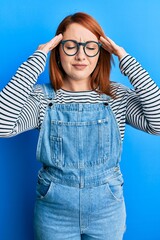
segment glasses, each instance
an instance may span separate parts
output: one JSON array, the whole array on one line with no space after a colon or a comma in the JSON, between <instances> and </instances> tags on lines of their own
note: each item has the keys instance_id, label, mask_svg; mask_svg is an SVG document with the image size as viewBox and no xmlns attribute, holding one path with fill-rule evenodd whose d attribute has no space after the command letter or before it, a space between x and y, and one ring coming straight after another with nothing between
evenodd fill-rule
<instances>
[{"instance_id":1,"label":"glasses","mask_svg":"<svg viewBox=\"0 0 160 240\"><path fill-rule=\"evenodd\" d=\"M84 43L75 41L76 40L63 40L65 41L61 41L62 47L65 54L69 56L73 56L76 55L79 50L79 49L82 44L84 52L88 57L93 57L97 55L99 53L101 45L102 45L101 43L93 41L88 41Z\"/></svg>"}]
</instances>

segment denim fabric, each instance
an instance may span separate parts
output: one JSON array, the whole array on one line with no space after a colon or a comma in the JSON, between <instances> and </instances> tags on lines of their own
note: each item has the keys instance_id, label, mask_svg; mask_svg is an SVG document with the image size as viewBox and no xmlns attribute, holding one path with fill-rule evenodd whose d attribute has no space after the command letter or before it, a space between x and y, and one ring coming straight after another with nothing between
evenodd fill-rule
<instances>
[{"instance_id":1,"label":"denim fabric","mask_svg":"<svg viewBox=\"0 0 160 240\"><path fill-rule=\"evenodd\" d=\"M78 103L68 104L54 104L53 100L54 96L53 89L45 84L46 97L51 98L46 111L45 118L40 132L37 149L37 159L43 163L43 167L39 172L37 186L37 197L35 207L35 240L72 240L84 239L111 240L122 240L125 227L125 221L126 217L123 193L123 178L120 169L119 164L121 152L121 144L120 133L114 116L107 102L107 95L104 100L105 104L82 104Z\"/></svg>"}]
</instances>

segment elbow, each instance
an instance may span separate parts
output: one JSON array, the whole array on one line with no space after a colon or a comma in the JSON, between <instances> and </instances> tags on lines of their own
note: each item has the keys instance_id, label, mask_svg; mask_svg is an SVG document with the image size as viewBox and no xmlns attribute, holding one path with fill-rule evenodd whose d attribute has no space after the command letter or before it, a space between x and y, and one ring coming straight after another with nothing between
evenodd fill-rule
<instances>
[{"instance_id":1,"label":"elbow","mask_svg":"<svg viewBox=\"0 0 160 240\"><path fill-rule=\"evenodd\" d=\"M17 133L15 130L8 130L8 132L5 128L5 130L0 127L0 138L9 138L14 136L18 134Z\"/></svg>"},{"instance_id":2,"label":"elbow","mask_svg":"<svg viewBox=\"0 0 160 240\"><path fill-rule=\"evenodd\" d=\"M148 125L147 130L148 133L154 135L160 135L160 122L159 125L155 124L157 125L150 124Z\"/></svg>"},{"instance_id":3,"label":"elbow","mask_svg":"<svg viewBox=\"0 0 160 240\"><path fill-rule=\"evenodd\" d=\"M7 122L8 121L2 121L4 120L0 119L0 138L9 138L14 136L17 135L17 123L14 123L13 125Z\"/></svg>"}]
</instances>

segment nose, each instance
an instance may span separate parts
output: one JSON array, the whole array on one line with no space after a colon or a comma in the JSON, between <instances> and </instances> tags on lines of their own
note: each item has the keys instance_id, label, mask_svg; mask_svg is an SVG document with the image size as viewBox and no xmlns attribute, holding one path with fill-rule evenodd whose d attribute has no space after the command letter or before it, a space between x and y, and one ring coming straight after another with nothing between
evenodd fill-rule
<instances>
[{"instance_id":1,"label":"nose","mask_svg":"<svg viewBox=\"0 0 160 240\"><path fill-rule=\"evenodd\" d=\"M84 47L81 45L80 44L77 54L75 56L77 61L78 59L80 61L81 60L85 60L86 56L84 51Z\"/></svg>"}]
</instances>

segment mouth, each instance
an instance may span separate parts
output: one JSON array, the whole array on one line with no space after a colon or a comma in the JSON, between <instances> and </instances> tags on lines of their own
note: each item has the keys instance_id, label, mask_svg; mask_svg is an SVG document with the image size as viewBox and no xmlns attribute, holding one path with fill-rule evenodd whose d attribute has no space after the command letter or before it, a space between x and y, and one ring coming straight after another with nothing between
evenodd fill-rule
<instances>
[{"instance_id":1,"label":"mouth","mask_svg":"<svg viewBox=\"0 0 160 240\"><path fill-rule=\"evenodd\" d=\"M88 66L85 64L73 64L72 66L78 70L82 70L86 68Z\"/></svg>"}]
</instances>

